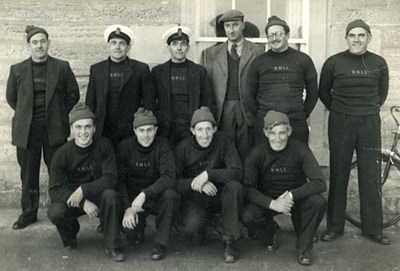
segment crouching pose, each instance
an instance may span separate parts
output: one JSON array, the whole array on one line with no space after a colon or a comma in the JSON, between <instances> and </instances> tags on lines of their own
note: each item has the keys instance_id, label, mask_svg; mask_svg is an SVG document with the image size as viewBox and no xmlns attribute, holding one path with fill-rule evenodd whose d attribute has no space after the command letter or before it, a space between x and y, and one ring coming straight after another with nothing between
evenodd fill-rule
<instances>
[{"instance_id":1,"label":"crouching pose","mask_svg":"<svg viewBox=\"0 0 400 271\"><path fill-rule=\"evenodd\" d=\"M223 225L223 235L225 250L224 249L225 262L230 263L235 262L239 256L237 251L236 240L240 235L239 214L243 206L244 192L241 182L242 176L242 166L241 161L234 144L221 134L217 134L217 128L215 120L210 110L206 107L202 107L194 112L191 123L191 131L193 136L186 138L177 146L176 151L177 176L178 182L177 186L178 190L183 196L182 200L184 232L188 235L194 237L200 235L200 239L204 239L204 235L207 215L210 210L221 210Z\"/></svg>"},{"instance_id":2,"label":"crouching pose","mask_svg":"<svg viewBox=\"0 0 400 271\"><path fill-rule=\"evenodd\" d=\"M156 136L157 130L157 120L152 112L143 108L139 108L135 114L133 124L135 136L126 139L119 144L118 151L119 190L121 194L123 208L125 211L122 224L130 242L138 244L144 241L144 232L146 225L146 217L151 214L156 216L155 222L157 231L151 256L152 260L160 260L164 258L166 254L166 247L168 243L172 223L176 214L179 204L179 200L178 193L173 189L175 185L175 166L173 154L168 141L161 137Z\"/></svg>"},{"instance_id":3,"label":"crouching pose","mask_svg":"<svg viewBox=\"0 0 400 271\"><path fill-rule=\"evenodd\" d=\"M85 214L92 218L99 217L104 223L104 238L107 252L114 261L124 261L126 257L120 250L120 219L123 215L117 192L113 189L117 182L117 168L115 154L110 140L103 138L93 138L95 130L95 116L86 105L78 103L71 112L69 117L73 139L58 149L55 154L51 165L49 185L49 194L52 202L48 211L48 216L52 223L55 224L65 247L77 249L77 236L80 226L77 218Z\"/></svg>"},{"instance_id":4,"label":"crouching pose","mask_svg":"<svg viewBox=\"0 0 400 271\"><path fill-rule=\"evenodd\" d=\"M244 184L248 189L247 199L249 203L245 205L242 214L242 222L250 229L257 229L261 230L268 250L273 251L278 248L276 236L278 226L273 217L281 213L291 215L292 222L297 236L296 246L298 255L296 260L303 265L310 265L312 261L311 252L316 231L324 215L326 200L319 194L327 189L322 172L313 154L305 143L289 138L292 131L287 115L271 110L266 115L264 119L264 132L268 140L254 148L246 159Z\"/></svg>"}]
</instances>

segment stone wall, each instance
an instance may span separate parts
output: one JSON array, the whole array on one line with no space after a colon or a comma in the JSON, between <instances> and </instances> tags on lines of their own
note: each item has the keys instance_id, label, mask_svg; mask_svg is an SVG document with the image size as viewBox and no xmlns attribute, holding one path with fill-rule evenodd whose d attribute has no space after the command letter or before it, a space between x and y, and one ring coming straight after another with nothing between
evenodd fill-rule
<instances>
[{"instance_id":1,"label":"stone wall","mask_svg":"<svg viewBox=\"0 0 400 271\"><path fill-rule=\"evenodd\" d=\"M166 61L169 57L166 47L161 40L161 36L170 25L180 22L194 29L196 1L190 0L79 0L39 0L33 1L11 0L0 0L0 77L0 206L18 206L20 194L19 168L15 156L15 147L10 145L11 137L10 125L13 112L6 103L5 92L10 65L21 61L30 56L25 44L25 26L31 24L42 26L48 30L51 40L50 55L69 61L80 85L81 99L84 99L90 65L108 57L107 46L103 39L103 31L107 26L117 23L129 26L135 34L134 42L130 53L130 57L146 62L151 66ZM380 0L362 0L356 1L334 0L310 0L311 5L310 36L309 54L314 59L318 72L327 56L346 49L344 30L348 22L357 18L364 18L372 27L373 39L371 50L385 57L390 67L390 93L382 113L384 127L394 127L387 110L390 105L400 104L400 96L398 92L400 85L400 35L398 29L400 22L400 1ZM311 137L311 146L316 153L320 162L327 167L328 159L326 124L327 113L319 102L311 117L312 128ZM191 42L192 48L189 54L189 59L197 59L199 54L195 49L197 43ZM46 169L42 166L41 182L46 185L48 179ZM42 190L45 196L47 187L43 185ZM386 132L384 142L389 136Z\"/></svg>"}]
</instances>

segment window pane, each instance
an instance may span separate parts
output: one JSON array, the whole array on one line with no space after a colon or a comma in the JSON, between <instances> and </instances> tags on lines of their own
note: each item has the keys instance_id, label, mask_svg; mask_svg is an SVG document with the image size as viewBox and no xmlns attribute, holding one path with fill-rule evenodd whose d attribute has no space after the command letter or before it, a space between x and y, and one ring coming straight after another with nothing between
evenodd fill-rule
<instances>
[{"instance_id":1,"label":"window pane","mask_svg":"<svg viewBox=\"0 0 400 271\"><path fill-rule=\"evenodd\" d=\"M256 38L258 37L265 38L264 30L267 20L267 14L276 15L285 20L289 25L291 29L291 38L301 38L302 1L303 0L270 0L271 4L271 11L268 13L268 0L254 0L250 1L246 0L236 0L236 8L242 11L245 16L246 26L243 34L247 37ZM223 26L216 23L217 19L225 12L232 9L232 0L200 0L200 36L205 37L225 37Z\"/></svg>"}]
</instances>

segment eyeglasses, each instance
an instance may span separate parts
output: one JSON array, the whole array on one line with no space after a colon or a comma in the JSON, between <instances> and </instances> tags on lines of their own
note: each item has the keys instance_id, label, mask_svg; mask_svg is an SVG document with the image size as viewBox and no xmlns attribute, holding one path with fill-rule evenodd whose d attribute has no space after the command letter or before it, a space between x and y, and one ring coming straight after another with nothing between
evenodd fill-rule
<instances>
[{"instance_id":1,"label":"eyeglasses","mask_svg":"<svg viewBox=\"0 0 400 271\"><path fill-rule=\"evenodd\" d=\"M267 35L267 38L271 40L272 39L275 37L276 38L280 38L286 33L282 32L274 32L276 33L271 33Z\"/></svg>"}]
</instances>

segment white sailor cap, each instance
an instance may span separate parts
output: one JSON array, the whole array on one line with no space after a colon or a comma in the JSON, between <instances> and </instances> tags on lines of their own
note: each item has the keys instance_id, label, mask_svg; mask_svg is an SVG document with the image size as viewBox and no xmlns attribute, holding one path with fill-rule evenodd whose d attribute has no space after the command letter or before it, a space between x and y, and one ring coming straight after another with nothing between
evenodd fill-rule
<instances>
[{"instance_id":1,"label":"white sailor cap","mask_svg":"<svg viewBox=\"0 0 400 271\"><path fill-rule=\"evenodd\" d=\"M104 38L107 43L111 38L115 38L116 37L124 39L129 45L134 38L134 35L132 31L129 27L123 25L115 24L116 25L109 26L104 32Z\"/></svg>"},{"instance_id":2,"label":"white sailor cap","mask_svg":"<svg viewBox=\"0 0 400 271\"><path fill-rule=\"evenodd\" d=\"M191 34L191 30L189 28L181 26L180 24L169 29L164 33L162 38L168 45L174 40L186 40L188 43Z\"/></svg>"}]
</instances>

